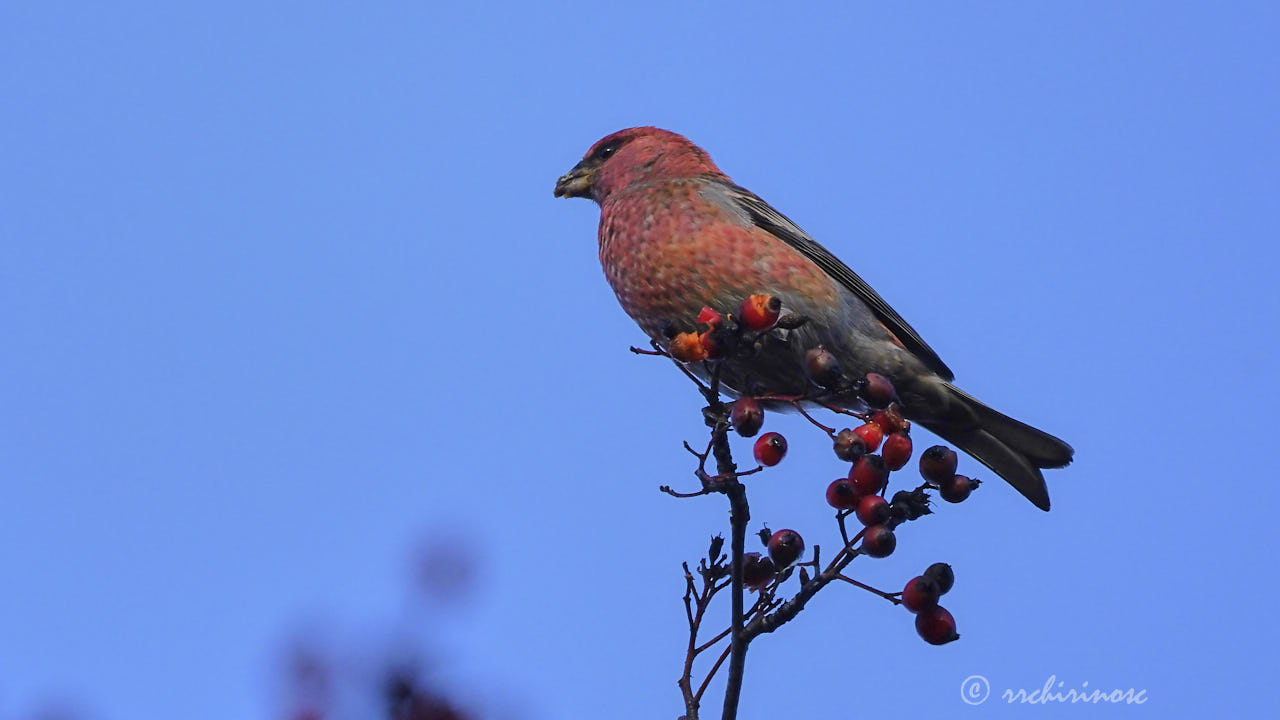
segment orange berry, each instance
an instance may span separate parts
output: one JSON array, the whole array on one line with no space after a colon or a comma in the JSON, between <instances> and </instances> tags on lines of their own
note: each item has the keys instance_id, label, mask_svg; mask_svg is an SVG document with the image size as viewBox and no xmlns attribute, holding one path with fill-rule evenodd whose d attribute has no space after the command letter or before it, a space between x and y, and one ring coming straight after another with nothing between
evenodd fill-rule
<instances>
[{"instance_id":1,"label":"orange berry","mask_svg":"<svg viewBox=\"0 0 1280 720\"><path fill-rule=\"evenodd\" d=\"M692 332L683 332L678 334L669 342L667 350L672 357L681 362L689 363L707 359L708 353L698 333Z\"/></svg>"}]
</instances>

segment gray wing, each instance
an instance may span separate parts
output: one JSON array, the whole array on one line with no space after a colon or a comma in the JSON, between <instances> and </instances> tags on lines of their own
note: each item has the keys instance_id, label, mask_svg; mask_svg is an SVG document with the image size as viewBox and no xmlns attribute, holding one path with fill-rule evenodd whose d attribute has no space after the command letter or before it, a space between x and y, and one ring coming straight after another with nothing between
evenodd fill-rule
<instances>
[{"instance_id":1,"label":"gray wing","mask_svg":"<svg viewBox=\"0 0 1280 720\"><path fill-rule=\"evenodd\" d=\"M782 240L803 254L862 301L873 313L902 343L905 347L931 370L947 381L954 380L954 374L906 321L858 275L785 216L750 191L731 183L720 181L736 205L748 215L754 224Z\"/></svg>"}]
</instances>

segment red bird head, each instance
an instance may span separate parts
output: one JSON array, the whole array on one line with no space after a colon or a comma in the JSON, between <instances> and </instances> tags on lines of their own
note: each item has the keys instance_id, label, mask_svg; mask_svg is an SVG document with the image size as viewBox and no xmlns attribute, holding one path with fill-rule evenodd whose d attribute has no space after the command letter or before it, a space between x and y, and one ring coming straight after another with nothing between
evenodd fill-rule
<instances>
[{"instance_id":1,"label":"red bird head","mask_svg":"<svg viewBox=\"0 0 1280 720\"><path fill-rule=\"evenodd\" d=\"M637 127L622 130L607 136L595 143L576 166L557 181L554 192L556 197L589 197L602 204L613 193L630 186L646 182L723 174L712 161L706 152L679 134L653 127Z\"/></svg>"}]
</instances>

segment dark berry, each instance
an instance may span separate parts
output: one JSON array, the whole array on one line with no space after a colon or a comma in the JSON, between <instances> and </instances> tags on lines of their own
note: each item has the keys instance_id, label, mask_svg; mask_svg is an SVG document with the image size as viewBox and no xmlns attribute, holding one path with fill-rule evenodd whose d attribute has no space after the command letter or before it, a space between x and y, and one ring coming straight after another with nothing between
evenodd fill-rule
<instances>
[{"instance_id":1,"label":"dark berry","mask_svg":"<svg viewBox=\"0 0 1280 720\"><path fill-rule=\"evenodd\" d=\"M932 564L924 573L924 576L928 577L934 581L938 587L939 595L944 595L953 587L954 581L954 574L950 565L942 562Z\"/></svg>"},{"instance_id":2,"label":"dark berry","mask_svg":"<svg viewBox=\"0 0 1280 720\"><path fill-rule=\"evenodd\" d=\"M903 606L912 613L917 613L937 605L941 593L936 582L927 576L918 576L907 583L901 597Z\"/></svg>"},{"instance_id":3,"label":"dark berry","mask_svg":"<svg viewBox=\"0 0 1280 720\"><path fill-rule=\"evenodd\" d=\"M958 457L954 450L942 445L936 445L927 449L921 454L919 464L921 474L924 479L935 484L940 484L947 481L955 475L958 462Z\"/></svg>"},{"instance_id":4,"label":"dark berry","mask_svg":"<svg viewBox=\"0 0 1280 720\"><path fill-rule=\"evenodd\" d=\"M891 507L894 519L899 522L916 519L932 512L929 506L930 496L922 489L902 490L895 493L891 501Z\"/></svg>"},{"instance_id":5,"label":"dark berry","mask_svg":"<svg viewBox=\"0 0 1280 720\"><path fill-rule=\"evenodd\" d=\"M671 340L679 334L685 332L690 332L696 330L693 326L684 322L676 322L664 317L660 322L659 330L662 337L667 340Z\"/></svg>"},{"instance_id":6,"label":"dark berry","mask_svg":"<svg viewBox=\"0 0 1280 720\"><path fill-rule=\"evenodd\" d=\"M774 562L775 568L784 569L790 566L800 558L804 551L804 541L798 533L789 529L784 529L773 533L767 544L769 555Z\"/></svg>"},{"instance_id":7,"label":"dark berry","mask_svg":"<svg viewBox=\"0 0 1280 720\"><path fill-rule=\"evenodd\" d=\"M960 637L956 632L956 624L952 615L939 604L921 611L916 617L915 626L918 634L927 642L933 645L942 645L954 641Z\"/></svg>"},{"instance_id":8,"label":"dark berry","mask_svg":"<svg viewBox=\"0 0 1280 720\"><path fill-rule=\"evenodd\" d=\"M718 324L699 334L699 339L707 355L707 359L718 359L730 354L736 345L737 338L733 330Z\"/></svg>"},{"instance_id":9,"label":"dark berry","mask_svg":"<svg viewBox=\"0 0 1280 720\"><path fill-rule=\"evenodd\" d=\"M890 471L896 471L905 466L909 460L912 452L912 442L909 436L902 432L895 432L887 437L884 441L881 453L886 465Z\"/></svg>"},{"instance_id":10,"label":"dark berry","mask_svg":"<svg viewBox=\"0 0 1280 720\"><path fill-rule=\"evenodd\" d=\"M888 470L882 457L875 455L864 455L854 464L849 477L859 495L869 495L879 493L885 486L888 476Z\"/></svg>"},{"instance_id":11,"label":"dark berry","mask_svg":"<svg viewBox=\"0 0 1280 720\"><path fill-rule=\"evenodd\" d=\"M870 406L876 408L882 408L887 406L894 400L895 392L893 385L889 379L877 373L868 373L865 378L865 383L862 388L860 394L864 401Z\"/></svg>"},{"instance_id":12,"label":"dark berry","mask_svg":"<svg viewBox=\"0 0 1280 720\"><path fill-rule=\"evenodd\" d=\"M839 459L848 462L854 462L868 451L866 444L852 429L845 428L837 434L833 445L835 453Z\"/></svg>"},{"instance_id":13,"label":"dark berry","mask_svg":"<svg viewBox=\"0 0 1280 720\"><path fill-rule=\"evenodd\" d=\"M779 318L781 307L781 299L767 294L753 294L744 300L739 309L739 320L743 327L752 331L763 331L768 330L774 326Z\"/></svg>"},{"instance_id":14,"label":"dark berry","mask_svg":"<svg viewBox=\"0 0 1280 720\"><path fill-rule=\"evenodd\" d=\"M826 490L826 497L828 504L837 509L850 509L856 507L861 496L857 492L852 482L846 478L839 478L831 483Z\"/></svg>"},{"instance_id":15,"label":"dark berry","mask_svg":"<svg viewBox=\"0 0 1280 720\"><path fill-rule=\"evenodd\" d=\"M758 438L754 445L754 456L758 463L764 466L775 466L783 459L787 450L787 443L784 437L776 432L768 432Z\"/></svg>"},{"instance_id":16,"label":"dark berry","mask_svg":"<svg viewBox=\"0 0 1280 720\"><path fill-rule=\"evenodd\" d=\"M882 558L889 556L896 547L896 537L891 529L885 525L877 525L866 528L863 538L861 552L871 557Z\"/></svg>"},{"instance_id":17,"label":"dark berry","mask_svg":"<svg viewBox=\"0 0 1280 720\"><path fill-rule=\"evenodd\" d=\"M760 589L766 587L773 579L775 572L774 562L768 557L763 557L759 552L744 553L742 561L743 581L744 586L753 589Z\"/></svg>"},{"instance_id":18,"label":"dark berry","mask_svg":"<svg viewBox=\"0 0 1280 720\"><path fill-rule=\"evenodd\" d=\"M883 525L889 521L891 517L890 505L884 498L878 495L867 495L859 500L855 513L858 520L865 526Z\"/></svg>"},{"instance_id":19,"label":"dark berry","mask_svg":"<svg viewBox=\"0 0 1280 720\"><path fill-rule=\"evenodd\" d=\"M959 503L966 499L970 494L972 490L976 488L980 481L971 479L962 475L955 475L940 485L939 492L940 496L945 500L952 503Z\"/></svg>"},{"instance_id":20,"label":"dark berry","mask_svg":"<svg viewBox=\"0 0 1280 720\"><path fill-rule=\"evenodd\" d=\"M838 384L842 376L842 370L839 362L834 354L822 346L807 350L805 360L807 373L814 383L822 387L832 387Z\"/></svg>"},{"instance_id":21,"label":"dark berry","mask_svg":"<svg viewBox=\"0 0 1280 720\"><path fill-rule=\"evenodd\" d=\"M883 431L880 426L873 423L868 423L854 429L854 433L862 439L868 451L873 452L878 448L883 437Z\"/></svg>"},{"instance_id":22,"label":"dark berry","mask_svg":"<svg viewBox=\"0 0 1280 720\"><path fill-rule=\"evenodd\" d=\"M738 434L744 437L752 437L759 431L764 421L764 410L758 401L750 397L742 397L734 402L731 412L730 419L734 429Z\"/></svg>"}]
</instances>

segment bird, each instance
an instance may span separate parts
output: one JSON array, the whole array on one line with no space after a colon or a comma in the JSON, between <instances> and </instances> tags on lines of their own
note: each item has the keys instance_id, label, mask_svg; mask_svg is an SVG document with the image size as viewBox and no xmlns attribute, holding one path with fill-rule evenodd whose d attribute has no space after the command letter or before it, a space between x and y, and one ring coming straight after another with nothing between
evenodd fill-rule
<instances>
[{"instance_id":1,"label":"bird","mask_svg":"<svg viewBox=\"0 0 1280 720\"><path fill-rule=\"evenodd\" d=\"M612 133L594 143L576 165L555 182L555 197L592 199L599 205L598 254L606 278L624 311L660 346L667 341L673 325L694 319L705 306L720 312L734 312L743 298L764 293L780 299L785 310L807 320L785 342L767 343L754 356L721 361L721 381L732 394L802 395L814 387L803 366L806 351L821 346L834 354L842 369L853 376L877 372L893 382L904 416L960 449L993 471L1040 509L1049 511L1050 499L1042 470L1067 466L1075 452L1064 440L993 410L953 384L954 373L910 325L859 275L779 211L720 171L707 152L678 133L654 127L632 127ZM838 398L836 404L854 406L856 397Z\"/></svg>"}]
</instances>

